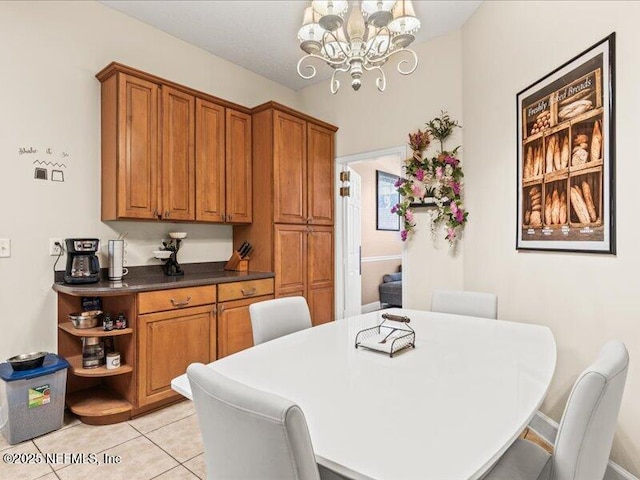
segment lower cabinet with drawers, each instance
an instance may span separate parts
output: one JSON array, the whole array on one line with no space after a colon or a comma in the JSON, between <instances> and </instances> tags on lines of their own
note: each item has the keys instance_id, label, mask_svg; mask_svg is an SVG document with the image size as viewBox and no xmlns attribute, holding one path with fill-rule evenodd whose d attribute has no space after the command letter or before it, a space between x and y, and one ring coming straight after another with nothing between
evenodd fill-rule
<instances>
[{"instance_id":1,"label":"lower cabinet with drawers","mask_svg":"<svg viewBox=\"0 0 640 480\"><path fill-rule=\"evenodd\" d=\"M274 298L274 279L262 279L248 282L224 284L219 285L218 296L219 300L218 307L218 359L253 346L253 337L249 312L249 306L254 303Z\"/></svg>"},{"instance_id":2,"label":"lower cabinet with drawers","mask_svg":"<svg viewBox=\"0 0 640 480\"><path fill-rule=\"evenodd\" d=\"M99 424L116 423L154 410L183 398L170 387L172 379L184 373L189 364L196 362L206 363L253 346L253 338L249 313L249 304L274 298L274 278L258 279L191 287L128 293L124 292L103 294L102 300L106 311L123 312L130 321L130 329L103 333L101 327L79 331L71 327L66 315L82 309L81 300L87 291L58 291L58 353L68 358L72 365L67 386L67 405L84 423ZM116 335L116 348L122 352L123 365L115 370L108 370L103 367L91 370L81 368L82 359L81 336L109 336Z\"/></svg>"},{"instance_id":3,"label":"lower cabinet with drawers","mask_svg":"<svg viewBox=\"0 0 640 480\"><path fill-rule=\"evenodd\" d=\"M138 294L138 404L142 406L177 397L176 393L171 389L171 380L185 372L188 365L195 362L208 363L216 359L216 285L149 292Z\"/></svg>"}]
</instances>

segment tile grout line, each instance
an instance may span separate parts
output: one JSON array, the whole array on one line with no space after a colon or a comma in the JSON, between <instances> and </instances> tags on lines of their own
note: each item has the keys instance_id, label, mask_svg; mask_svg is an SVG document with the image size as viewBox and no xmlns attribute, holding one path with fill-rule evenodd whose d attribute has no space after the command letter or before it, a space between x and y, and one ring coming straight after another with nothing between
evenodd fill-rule
<instances>
[{"instance_id":1,"label":"tile grout line","mask_svg":"<svg viewBox=\"0 0 640 480\"><path fill-rule=\"evenodd\" d=\"M160 449L161 451L165 453L174 460L179 464L177 465L182 465L182 463L176 458L164 449L150 438L143 434L142 436L148 440L154 445ZM175 465L174 467L171 468L175 468Z\"/></svg>"},{"instance_id":2,"label":"tile grout line","mask_svg":"<svg viewBox=\"0 0 640 480\"><path fill-rule=\"evenodd\" d=\"M31 439L30 441L34 446L38 452L42 455L43 455L43 453L39 446L38 446L34 440L35 439ZM56 474L51 464L47 464L47 465L52 473L58 478L59 478ZM47 475L50 473L46 474Z\"/></svg>"},{"instance_id":3,"label":"tile grout line","mask_svg":"<svg viewBox=\"0 0 640 480\"><path fill-rule=\"evenodd\" d=\"M183 464L181 464L181 465L196 477L199 479L201 479L201 478L197 473L192 470L187 466ZM188 460L189 461L193 459ZM195 458L194 456L193 458Z\"/></svg>"},{"instance_id":4,"label":"tile grout line","mask_svg":"<svg viewBox=\"0 0 640 480\"><path fill-rule=\"evenodd\" d=\"M196 413L192 413L184 417L174 420L171 421L159 427L153 429L147 432L143 432L138 428L137 428L133 425L131 425L130 421L127 422L128 424L142 435L146 436L146 435L156 431L160 429L178 422L190 417L194 415L196 415Z\"/></svg>"}]
</instances>

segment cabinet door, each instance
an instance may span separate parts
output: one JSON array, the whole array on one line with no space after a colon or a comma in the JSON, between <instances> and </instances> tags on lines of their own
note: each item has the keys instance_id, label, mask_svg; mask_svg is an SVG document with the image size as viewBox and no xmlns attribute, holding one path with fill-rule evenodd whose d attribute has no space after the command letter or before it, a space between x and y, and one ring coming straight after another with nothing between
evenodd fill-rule
<instances>
[{"instance_id":1,"label":"cabinet door","mask_svg":"<svg viewBox=\"0 0 640 480\"><path fill-rule=\"evenodd\" d=\"M246 300L241 300L226 302L219 304L218 315L218 359L253 346L253 338L249 310L249 305L261 301L273 299L273 295L269 295Z\"/></svg>"},{"instance_id":2,"label":"cabinet door","mask_svg":"<svg viewBox=\"0 0 640 480\"><path fill-rule=\"evenodd\" d=\"M194 148L195 126L195 97L163 85L162 90L162 115L163 121L162 142L162 218L166 220L195 220L195 157Z\"/></svg>"},{"instance_id":3,"label":"cabinet door","mask_svg":"<svg viewBox=\"0 0 640 480\"><path fill-rule=\"evenodd\" d=\"M307 238L307 260L308 264L307 289L307 299L311 313L313 325L316 325L334 320L334 300L333 296L334 276L334 242L333 227L319 226L310 226Z\"/></svg>"},{"instance_id":4,"label":"cabinet door","mask_svg":"<svg viewBox=\"0 0 640 480\"><path fill-rule=\"evenodd\" d=\"M158 85L124 74L119 74L118 79L118 160L117 216L121 218L142 219L155 219L158 207L158 89Z\"/></svg>"},{"instance_id":5,"label":"cabinet door","mask_svg":"<svg viewBox=\"0 0 640 480\"><path fill-rule=\"evenodd\" d=\"M300 295L305 296L306 292L307 278L307 241L308 227L296 225L274 225L274 261L275 283L275 292L277 297Z\"/></svg>"},{"instance_id":6,"label":"cabinet door","mask_svg":"<svg viewBox=\"0 0 640 480\"><path fill-rule=\"evenodd\" d=\"M308 147L307 166L308 176L307 193L308 203L308 219L310 224L323 225L333 225L334 221L334 136L333 132L325 128L309 123L307 129Z\"/></svg>"},{"instance_id":7,"label":"cabinet door","mask_svg":"<svg viewBox=\"0 0 640 480\"><path fill-rule=\"evenodd\" d=\"M216 348L215 344L216 330L214 305L189 308L184 310L138 315L138 401L141 406L178 395L170 387L171 380L177 376L184 374L188 365L194 362L208 363L216 358Z\"/></svg>"},{"instance_id":8,"label":"cabinet door","mask_svg":"<svg viewBox=\"0 0 640 480\"><path fill-rule=\"evenodd\" d=\"M251 137L252 133L251 124L251 116L227 108L226 117L226 170L227 174L226 183L226 221L233 223L251 223L252 219L252 166Z\"/></svg>"},{"instance_id":9,"label":"cabinet door","mask_svg":"<svg viewBox=\"0 0 640 480\"><path fill-rule=\"evenodd\" d=\"M196 137L195 141L196 163L196 221L222 222L225 209L225 108L201 99L196 99Z\"/></svg>"},{"instance_id":10,"label":"cabinet door","mask_svg":"<svg viewBox=\"0 0 640 480\"><path fill-rule=\"evenodd\" d=\"M274 222L300 224L307 223L307 155L306 122L296 117L275 110L274 115Z\"/></svg>"}]
</instances>

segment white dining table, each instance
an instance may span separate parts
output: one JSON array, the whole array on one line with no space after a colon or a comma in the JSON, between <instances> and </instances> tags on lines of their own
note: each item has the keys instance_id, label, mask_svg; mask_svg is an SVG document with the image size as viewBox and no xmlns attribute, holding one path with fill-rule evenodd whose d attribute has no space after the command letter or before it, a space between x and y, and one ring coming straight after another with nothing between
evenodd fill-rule
<instances>
[{"instance_id":1,"label":"white dining table","mask_svg":"<svg viewBox=\"0 0 640 480\"><path fill-rule=\"evenodd\" d=\"M297 403L304 412L318 463L332 470L359 478L382 480L461 480L481 478L521 433L542 403L552 379L556 362L556 345L551 331L544 326L465 316L403 309L388 309L383 312L408 316L416 335L415 346L393 356L354 347L356 332L381 322L379 311L344 319L311 328L261 344L209 364L211 369L250 386L285 397ZM172 389L192 399L186 374L172 380Z\"/></svg>"}]
</instances>

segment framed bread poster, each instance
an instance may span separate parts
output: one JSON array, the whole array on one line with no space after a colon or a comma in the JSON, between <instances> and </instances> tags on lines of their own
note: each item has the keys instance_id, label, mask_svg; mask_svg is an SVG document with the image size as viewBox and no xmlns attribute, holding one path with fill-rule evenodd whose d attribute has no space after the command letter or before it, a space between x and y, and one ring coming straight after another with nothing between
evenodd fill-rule
<instances>
[{"instance_id":1,"label":"framed bread poster","mask_svg":"<svg viewBox=\"0 0 640 480\"><path fill-rule=\"evenodd\" d=\"M606 38L517 94L517 160L517 249L586 252L615 254L614 118L614 52L615 33Z\"/></svg>"}]
</instances>

